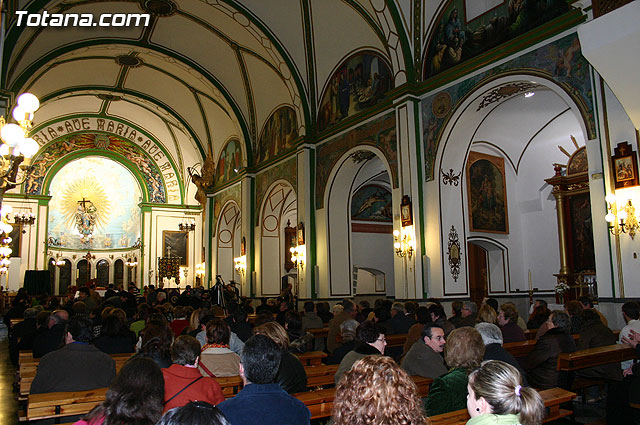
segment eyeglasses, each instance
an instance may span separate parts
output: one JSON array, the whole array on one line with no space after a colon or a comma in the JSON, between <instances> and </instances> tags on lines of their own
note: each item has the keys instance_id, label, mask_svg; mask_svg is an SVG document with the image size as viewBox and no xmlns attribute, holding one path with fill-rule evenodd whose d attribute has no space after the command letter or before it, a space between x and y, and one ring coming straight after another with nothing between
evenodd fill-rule
<instances>
[{"instance_id":1,"label":"eyeglasses","mask_svg":"<svg viewBox=\"0 0 640 425\"><path fill-rule=\"evenodd\" d=\"M383 335L383 337L377 339L376 341L380 341L384 343L386 343L386 339Z\"/></svg>"}]
</instances>

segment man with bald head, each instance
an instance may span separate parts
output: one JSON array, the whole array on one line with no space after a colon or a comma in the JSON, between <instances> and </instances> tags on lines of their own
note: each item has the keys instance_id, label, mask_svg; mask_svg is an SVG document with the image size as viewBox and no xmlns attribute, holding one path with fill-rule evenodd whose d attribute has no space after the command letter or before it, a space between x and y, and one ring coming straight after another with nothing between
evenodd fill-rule
<instances>
[{"instance_id":1,"label":"man with bald head","mask_svg":"<svg viewBox=\"0 0 640 425\"><path fill-rule=\"evenodd\" d=\"M65 326L69 319L69 315L67 311L62 309L53 311L49 318L48 325L48 329L44 332L36 336L33 343L33 354L34 358L39 358L50 352L54 351L62 346L64 342Z\"/></svg>"}]
</instances>

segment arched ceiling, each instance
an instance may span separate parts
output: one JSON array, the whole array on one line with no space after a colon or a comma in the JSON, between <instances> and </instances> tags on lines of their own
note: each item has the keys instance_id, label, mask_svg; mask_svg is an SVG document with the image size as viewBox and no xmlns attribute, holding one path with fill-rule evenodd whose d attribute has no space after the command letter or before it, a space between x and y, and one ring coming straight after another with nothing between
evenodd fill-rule
<instances>
[{"instance_id":1,"label":"arched ceiling","mask_svg":"<svg viewBox=\"0 0 640 425\"><path fill-rule=\"evenodd\" d=\"M100 0L10 1L2 64L2 87L11 93L30 91L41 98L43 107L36 115L36 124L57 118L88 113L123 118L147 130L172 152L185 159L184 168L202 160L210 151L215 161L226 141L233 137L242 140L250 166L263 125L276 108L287 105L295 109L301 136L309 133L324 88L338 65L356 51L375 50L391 63L397 81L401 81L405 72L400 43L405 40L404 31L395 29L394 19L403 27L407 24L408 2L390 3L379 0ZM15 10L27 10L31 13L92 13L96 21L102 13L151 13L149 26L64 28L16 26Z\"/></svg>"}]
</instances>

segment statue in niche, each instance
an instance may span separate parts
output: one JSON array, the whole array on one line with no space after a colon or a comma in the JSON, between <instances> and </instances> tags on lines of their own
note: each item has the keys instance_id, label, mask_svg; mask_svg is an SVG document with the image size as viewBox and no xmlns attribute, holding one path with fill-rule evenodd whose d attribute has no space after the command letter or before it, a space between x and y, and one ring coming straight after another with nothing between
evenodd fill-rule
<instances>
[{"instance_id":1,"label":"statue in niche","mask_svg":"<svg viewBox=\"0 0 640 425\"><path fill-rule=\"evenodd\" d=\"M81 236L81 242L86 244L89 243L93 235L97 218L97 209L91 201L84 198L80 201L78 201L78 206L74 218L76 228Z\"/></svg>"}]
</instances>

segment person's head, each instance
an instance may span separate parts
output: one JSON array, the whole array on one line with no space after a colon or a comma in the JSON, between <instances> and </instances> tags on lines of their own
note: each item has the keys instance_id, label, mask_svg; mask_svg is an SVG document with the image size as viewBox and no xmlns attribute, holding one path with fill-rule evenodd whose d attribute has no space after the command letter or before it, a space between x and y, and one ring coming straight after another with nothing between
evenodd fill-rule
<instances>
[{"instance_id":1,"label":"person's head","mask_svg":"<svg viewBox=\"0 0 640 425\"><path fill-rule=\"evenodd\" d=\"M416 310L416 321L419 323L424 325L424 324L432 322L431 316L430 316L428 308L424 306L419 306Z\"/></svg>"},{"instance_id":2,"label":"person's head","mask_svg":"<svg viewBox=\"0 0 640 425\"><path fill-rule=\"evenodd\" d=\"M428 323L424 325L421 336L424 343L428 346L434 351L438 353L443 352L446 342L443 328L439 325L434 323Z\"/></svg>"},{"instance_id":3,"label":"person's head","mask_svg":"<svg viewBox=\"0 0 640 425\"><path fill-rule=\"evenodd\" d=\"M391 318L390 312L384 307L379 307L374 309L374 314L377 322L385 322Z\"/></svg>"},{"instance_id":4,"label":"person's head","mask_svg":"<svg viewBox=\"0 0 640 425\"><path fill-rule=\"evenodd\" d=\"M441 319L444 320L447 318L443 307L439 304L434 303L434 304L429 305L427 308L429 312L431 319L431 321L435 322Z\"/></svg>"},{"instance_id":5,"label":"person's head","mask_svg":"<svg viewBox=\"0 0 640 425\"><path fill-rule=\"evenodd\" d=\"M85 287L81 287L78 292L79 292L79 299L82 300L83 300L90 296L90 292L89 288Z\"/></svg>"},{"instance_id":6,"label":"person's head","mask_svg":"<svg viewBox=\"0 0 640 425\"><path fill-rule=\"evenodd\" d=\"M392 305L391 311L391 315L394 316L397 314L404 315L405 309L404 304L403 304L400 302L394 302Z\"/></svg>"},{"instance_id":7,"label":"person's head","mask_svg":"<svg viewBox=\"0 0 640 425\"><path fill-rule=\"evenodd\" d=\"M277 346L283 351L288 350L289 346L290 340L285 329L278 323L274 321L270 321L255 327L253 330L254 335L262 335L266 336L276 343Z\"/></svg>"},{"instance_id":8,"label":"person's head","mask_svg":"<svg viewBox=\"0 0 640 425\"><path fill-rule=\"evenodd\" d=\"M171 346L171 359L173 363L184 366L187 365L195 365L200 355L201 349L200 344L196 338L188 335L182 335L175 339L175 340Z\"/></svg>"},{"instance_id":9,"label":"person's head","mask_svg":"<svg viewBox=\"0 0 640 425\"><path fill-rule=\"evenodd\" d=\"M356 339L359 344L367 344L377 349L382 354L386 348L385 329L371 321L365 320L356 328Z\"/></svg>"},{"instance_id":10,"label":"person's head","mask_svg":"<svg viewBox=\"0 0 640 425\"><path fill-rule=\"evenodd\" d=\"M557 328L565 331L569 331L571 324L570 319L568 314L563 311L555 310L551 312L547 321L547 325L549 329Z\"/></svg>"},{"instance_id":11,"label":"person's head","mask_svg":"<svg viewBox=\"0 0 640 425\"><path fill-rule=\"evenodd\" d=\"M465 318L475 313L477 313L477 306L475 302L469 301L465 301L463 304L461 311L461 315L464 319Z\"/></svg>"},{"instance_id":12,"label":"person's head","mask_svg":"<svg viewBox=\"0 0 640 425\"><path fill-rule=\"evenodd\" d=\"M476 320L477 323L490 323L495 324L497 319L497 315L495 310L489 304L485 304L480 307Z\"/></svg>"},{"instance_id":13,"label":"person's head","mask_svg":"<svg viewBox=\"0 0 640 425\"><path fill-rule=\"evenodd\" d=\"M204 401L192 401L185 405L174 408L165 413L165 414L157 425L231 425L220 410L216 407Z\"/></svg>"},{"instance_id":14,"label":"person's head","mask_svg":"<svg viewBox=\"0 0 640 425\"><path fill-rule=\"evenodd\" d=\"M26 319L35 319L38 313L37 309L33 308L27 308L23 313L23 318Z\"/></svg>"},{"instance_id":15,"label":"person's head","mask_svg":"<svg viewBox=\"0 0 640 425\"><path fill-rule=\"evenodd\" d=\"M241 354L240 373L246 381L256 384L266 384L273 383L278 370L282 354L280 347L270 338L265 335L256 334L247 340Z\"/></svg>"},{"instance_id":16,"label":"person's head","mask_svg":"<svg viewBox=\"0 0 640 425\"><path fill-rule=\"evenodd\" d=\"M296 334L302 331L302 317L300 313L294 310L290 310L285 313L285 328L290 332Z\"/></svg>"},{"instance_id":17,"label":"person's head","mask_svg":"<svg viewBox=\"0 0 640 425\"><path fill-rule=\"evenodd\" d=\"M161 323L151 322L141 331L142 339L142 352L146 355L158 354L169 357L169 351L173 333L170 328Z\"/></svg>"},{"instance_id":18,"label":"person's head","mask_svg":"<svg viewBox=\"0 0 640 425\"><path fill-rule=\"evenodd\" d=\"M640 304L634 301L628 301L623 304L622 309L623 315L625 322L629 322L631 320L638 320L640 317Z\"/></svg>"},{"instance_id":19,"label":"person's head","mask_svg":"<svg viewBox=\"0 0 640 425\"><path fill-rule=\"evenodd\" d=\"M229 326L223 319L216 318L207 323L206 328L207 343L212 344L221 344L228 345L229 343L231 331Z\"/></svg>"},{"instance_id":20,"label":"person's head","mask_svg":"<svg viewBox=\"0 0 640 425\"><path fill-rule=\"evenodd\" d=\"M502 346L503 342L503 338L502 333L499 327L492 323L488 323L485 322L481 323L477 323L474 328L479 332L482 338L483 342L485 346L496 343Z\"/></svg>"},{"instance_id":21,"label":"person's head","mask_svg":"<svg viewBox=\"0 0 640 425\"><path fill-rule=\"evenodd\" d=\"M393 359L383 356L371 355L363 358L355 363L350 370L343 375L337 387L332 417L334 425L403 424L424 425L428 423L423 410L421 401L415 384L405 371L396 364Z\"/></svg>"},{"instance_id":22,"label":"person's head","mask_svg":"<svg viewBox=\"0 0 640 425\"><path fill-rule=\"evenodd\" d=\"M47 326L52 327L58 324L66 324L69 319L69 313L65 310L60 309L58 310L54 310L49 317L49 322Z\"/></svg>"},{"instance_id":23,"label":"person's head","mask_svg":"<svg viewBox=\"0 0 640 425\"><path fill-rule=\"evenodd\" d=\"M314 312L315 308L315 303L312 301L306 301L304 304L304 310L306 313L310 313Z\"/></svg>"},{"instance_id":24,"label":"person's head","mask_svg":"<svg viewBox=\"0 0 640 425\"><path fill-rule=\"evenodd\" d=\"M354 316L357 313L355 305L353 301L349 299L344 299L342 302L343 307L343 311L350 314Z\"/></svg>"},{"instance_id":25,"label":"person's head","mask_svg":"<svg viewBox=\"0 0 640 425\"><path fill-rule=\"evenodd\" d=\"M452 312L454 316L460 316L463 306L464 303L461 301L456 301L452 302Z\"/></svg>"},{"instance_id":26,"label":"person's head","mask_svg":"<svg viewBox=\"0 0 640 425\"><path fill-rule=\"evenodd\" d=\"M126 424L151 425L156 424L162 415L164 395L164 379L160 368L153 360L142 357L133 357L125 363L106 393L105 401L92 410L85 419L89 424L98 421L101 417L105 417L105 423L114 424L119 423Z\"/></svg>"},{"instance_id":27,"label":"person's head","mask_svg":"<svg viewBox=\"0 0 640 425\"><path fill-rule=\"evenodd\" d=\"M112 314L108 316L103 322L101 330L101 334L103 334L107 336L114 337L118 336L129 330L124 327L122 322L117 316Z\"/></svg>"},{"instance_id":28,"label":"person's head","mask_svg":"<svg viewBox=\"0 0 640 425\"><path fill-rule=\"evenodd\" d=\"M509 323L517 323L518 317L518 313L516 308L513 303L505 303L500 306L499 313L497 317L497 321L498 325L503 326Z\"/></svg>"},{"instance_id":29,"label":"person's head","mask_svg":"<svg viewBox=\"0 0 640 425\"><path fill-rule=\"evenodd\" d=\"M338 303L331 308L333 314L336 315L340 313L344 310L344 306L342 304Z\"/></svg>"},{"instance_id":30,"label":"person's head","mask_svg":"<svg viewBox=\"0 0 640 425\"><path fill-rule=\"evenodd\" d=\"M588 309L584 311L583 316L583 320L584 326L587 326L600 323L601 321L600 317L597 312L593 309Z\"/></svg>"},{"instance_id":31,"label":"person's head","mask_svg":"<svg viewBox=\"0 0 640 425\"><path fill-rule=\"evenodd\" d=\"M356 330L359 324L355 319L350 319L345 321L340 324L340 329L343 342L347 342L355 340L356 334Z\"/></svg>"},{"instance_id":32,"label":"person's head","mask_svg":"<svg viewBox=\"0 0 640 425\"><path fill-rule=\"evenodd\" d=\"M594 306L592 299L588 296L582 296L578 298L578 301L583 305L584 309L587 309L595 307Z\"/></svg>"},{"instance_id":33,"label":"person's head","mask_svg":"<svg viewBox=\"0 0 640 425\"><path fill-rule=\"evenodd\" d=\"M66 343L77 342L88 343L92 342L93 338L92 330L93 324L91 320L84 316L75 316L66 323L66 335L65 339Z\"/></svg>"},{"instance_id":34,"label":"person's head","mask_svg":"<svg viewBox=\"0 0 640 425\"><path fill-rule=\"evenodd\" d=\"M540 299L539 299L535 301L535 307L543 307L546 309L548 308L548 304L547 301Z\"/></svg>"},{"instance_id":35,"label":"person's head","mask_svg":"<svg viewBox=\"0 0 640 425\"><path fill-rule=\"evenodd\" d=\"M566 303L566 309L569 316L576 316L582 314L584 308L580 302L576 300L571 300Z\"/></svg>"},{"instance_id":36,"label":"person's head","mask_svg":"<svg viewBox=\"0 0 640 425\"><path fill-rule=\"evenodd\" d=\"M74 315L87 315L88 312L87 309L85 302L81 301L75 301L72 306L72 310Z\"/></svg>"},{"instance_id":37,"label":"person's head","mask_svg":"<svg viewBox=\"0 0 640 425\"><path fill-rule=\"evenodd\" d=\"M467 408L471 418L484 414L494 414L498 415L515 414L519 416L519 420L522 425L536 425L541 423L544 415L545 408L541 397L535 389L523 386L519 371L514 367L504 362L496 360L490 360L483 363L481 367L470 374L468 384Z\"/></svg>"},{"instance_id":38,"label":"person's head","mask_svg":"<svg viewBox=\"0 0 640 425\"><path fill-rule=\"evenodd\" d=\"M474 369L479 366L484 355L485 347L481 336L479 332L473 328L469 327L462 327L452 331L448 336L444 351L444 358L446 363L449 367L458 368Z\"/></svg>"},{"instance_id":39,"label":"person's head","mask_svg":"<svg viewBox=\"0 0 640 425\"><path fill-rule=\"evenodd\" d=\"M484 304L489 306L493 308L497 315L498 309L498 301L494 298L487 298Z\"/></svg>"}]
</instances>

